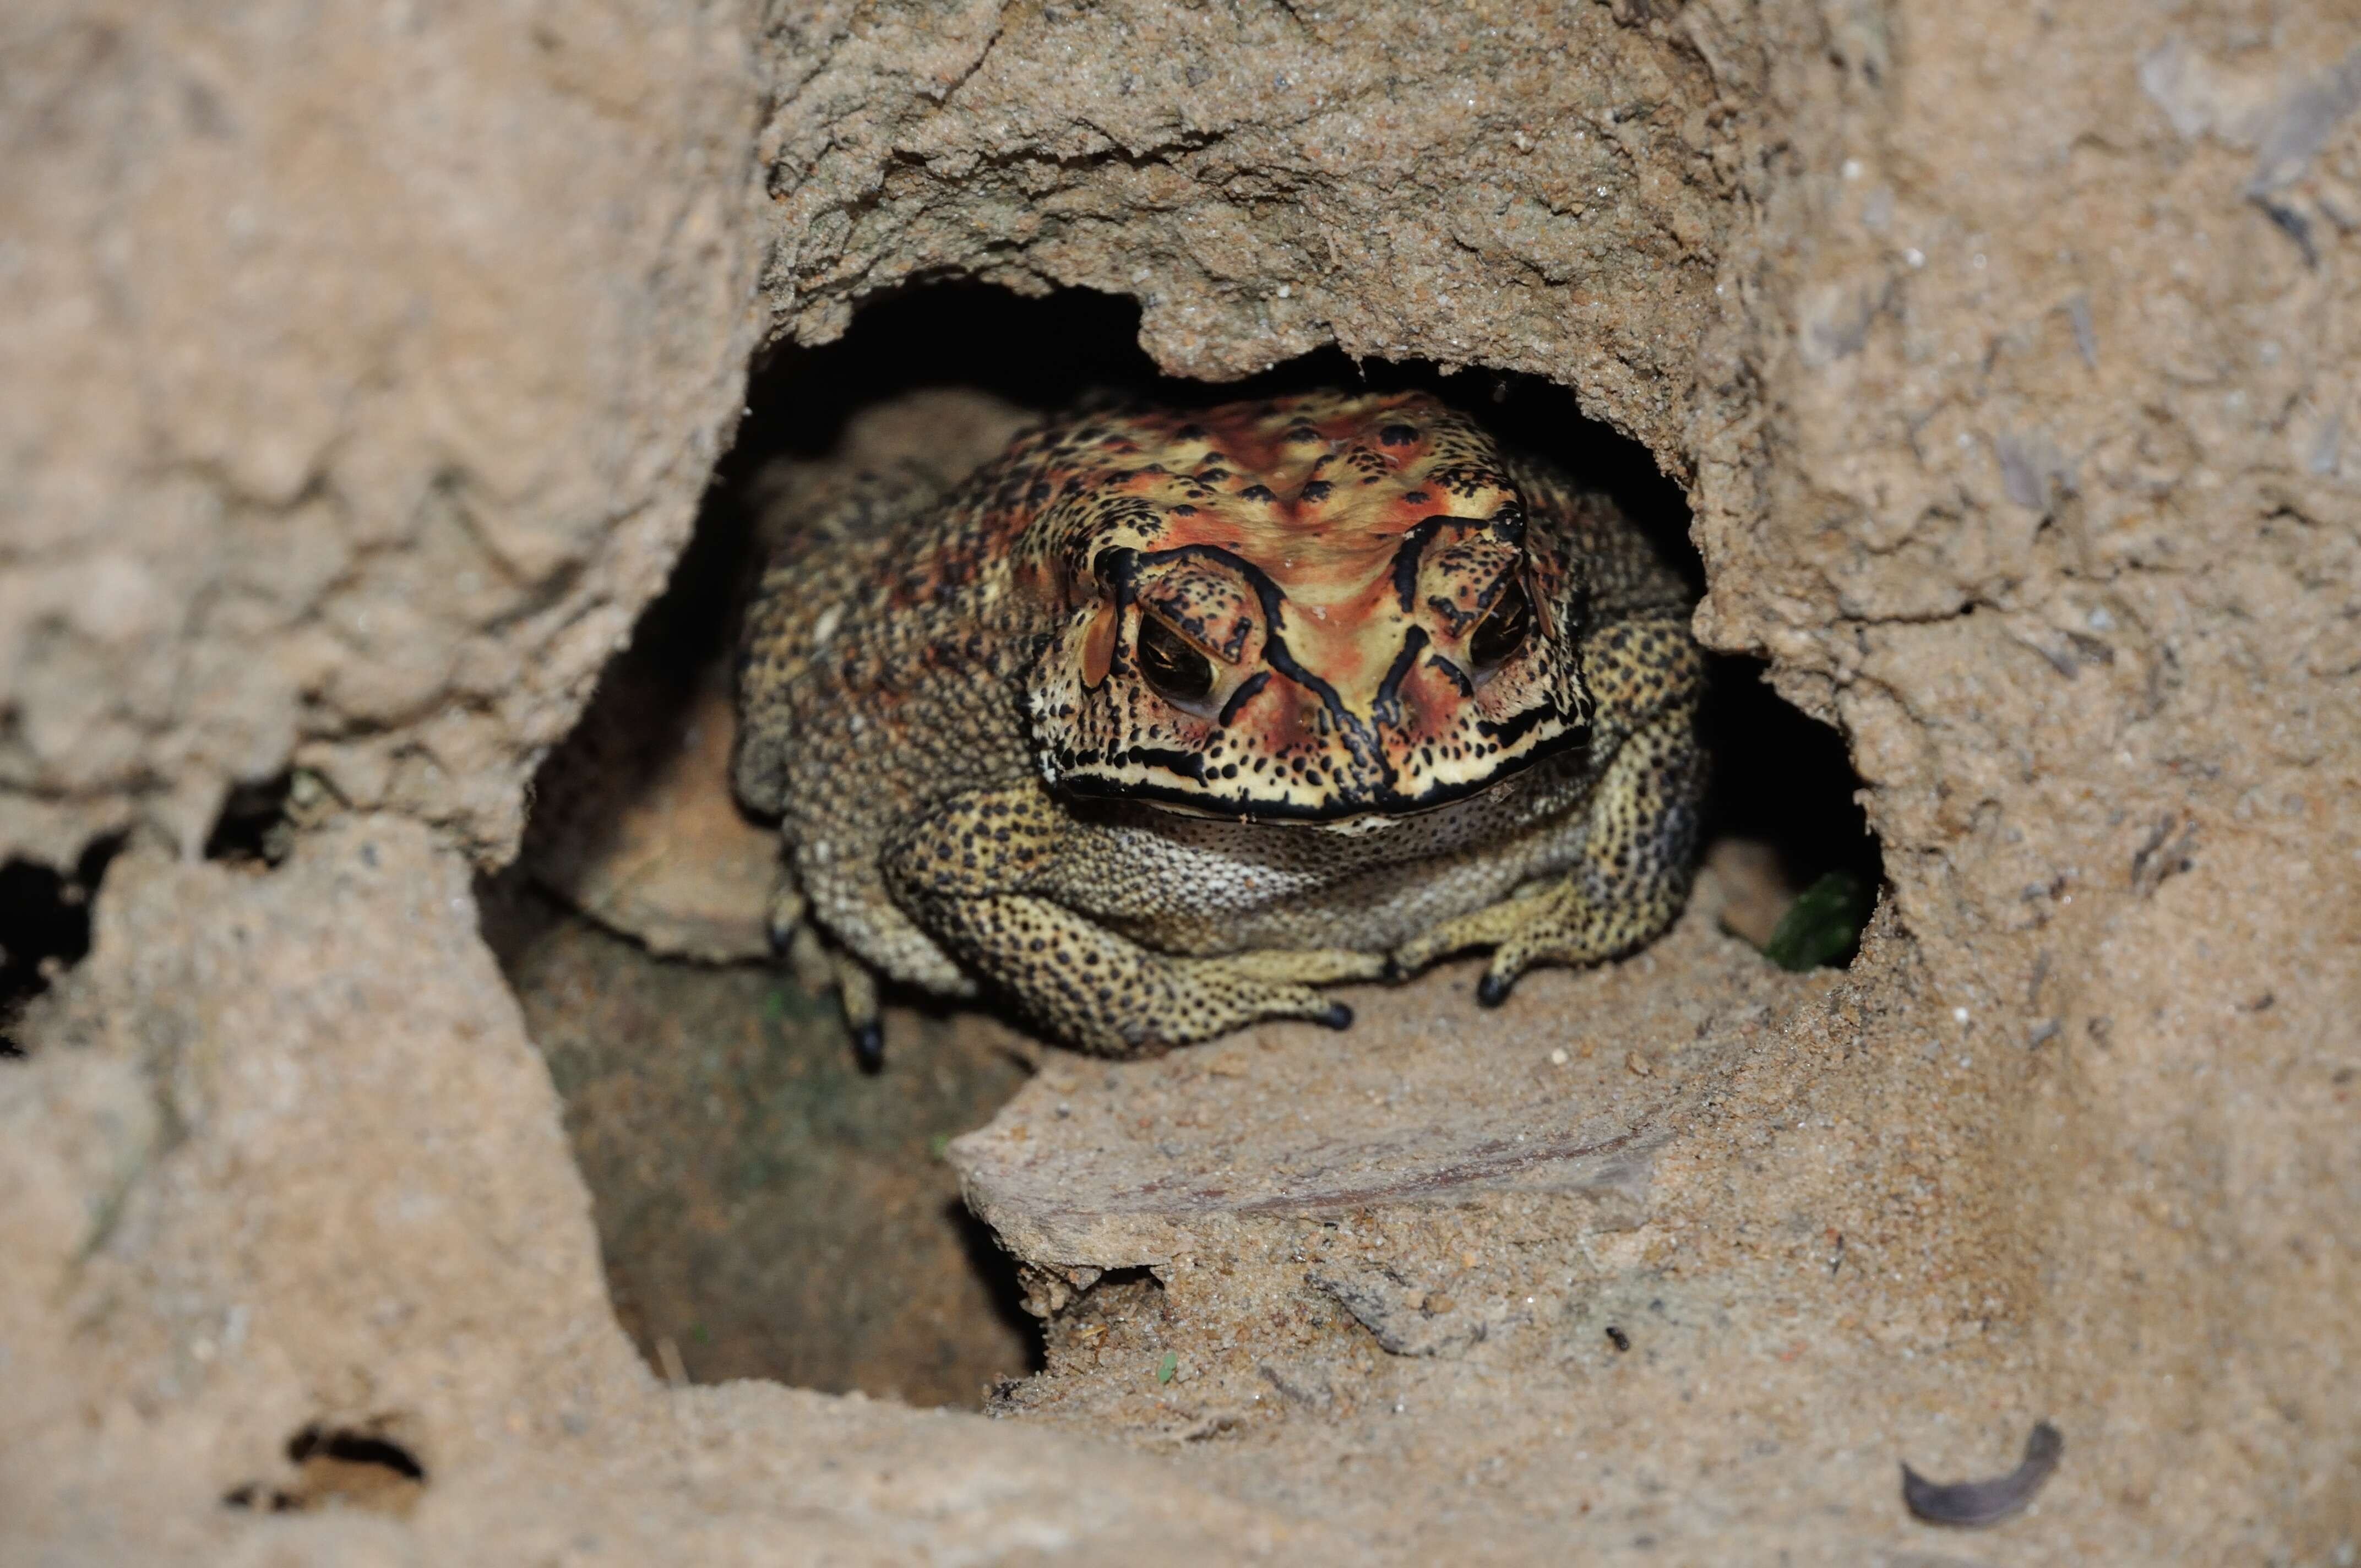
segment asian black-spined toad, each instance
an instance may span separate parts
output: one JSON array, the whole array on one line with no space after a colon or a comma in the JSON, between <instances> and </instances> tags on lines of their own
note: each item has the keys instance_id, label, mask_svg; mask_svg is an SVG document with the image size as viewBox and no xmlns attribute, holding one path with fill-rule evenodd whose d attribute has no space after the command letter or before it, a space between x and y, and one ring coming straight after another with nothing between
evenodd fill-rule
<instances>
[{"instance_id":1,"label":"asian black-spined toad","mask_svg":"<svg viewBox=\"0 0 2361 1568\"><path fill-rule=\"evenodd\" d=\"M1321 983L1405 974L1458 949L1491 948L1478 996L1496 1003L1529 965L1596 961L1643 944L1670 923L1688 888L1705 766L1695 729L1704 667L1682 586L1612 503L1543 464L1504 452L1470 419L1422 394L1322 393L1191 411L1101 409L1048 422L949 494L914 471L880 477L796 528L762 581L741 652L735 785L748 806L781 817L789 871L773 916L781 940L825 941L857 1041L877 1048L876 975L956 997L990 988L1071 1044L1119 1055L1202 1039L1264 1017L1351 1021Z\"/></svg>"}]
</instances>

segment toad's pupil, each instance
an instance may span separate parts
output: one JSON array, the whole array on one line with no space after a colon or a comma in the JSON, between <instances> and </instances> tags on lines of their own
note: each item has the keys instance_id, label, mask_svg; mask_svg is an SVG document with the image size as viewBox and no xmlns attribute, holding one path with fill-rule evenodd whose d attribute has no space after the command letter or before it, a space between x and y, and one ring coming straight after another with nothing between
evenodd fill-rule
<instances>
[{"instance_id":1,"label":"toad's pupil","mask_svg":"<svg viewBox=\"0 0 2361 1568\"><path fill-rule=\"evenodd\" d=\"M1142 615L1137 645L1137 661L1142 674L1151 686L1169 698L1183 702L1200 701L1211 693L1215 676L1210 660L1153 615Z\"/></svg>"},{"instance_id":2,"label":"toad's pupil","mask_svg":"<svg viewBox=\"0 0 2361 1568\"><path fill-rule=\"evenodd\" d=\"M1469 658L1479 670L1496 666L1512 655L1527 641L1532 620L1532 605L1521 576L1505 584L1492 609L1469 640Z\"/></svg>"}]
</instances>

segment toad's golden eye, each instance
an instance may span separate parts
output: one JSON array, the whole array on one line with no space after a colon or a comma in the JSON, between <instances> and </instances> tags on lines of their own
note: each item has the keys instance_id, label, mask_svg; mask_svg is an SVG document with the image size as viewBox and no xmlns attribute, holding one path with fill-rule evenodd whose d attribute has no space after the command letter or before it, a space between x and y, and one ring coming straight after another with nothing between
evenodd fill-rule
<instances>
[{"instance_id":1,"label":"toad's golden eye","mask_svg":"<svg viewBox=\"0 0 2361 1568\"><path fill-rule=\"evenodd\" d=\"M1522 647L1530 636L1533 619L1532 606L1521 572L1502 584L1493 608L1468 641L1468 658L1477 670L1488 670L1505 662Z\"/></svg>"},{"instance_id":2,"label":"toad's golden eye","mask_svg":"<svg viewBox=\"0 0 2361 1568\"><path fill-rule=\"evenodd\" d=\"M1144 677L1154 689L1170 699L1183 704L1200 702L1212 692L1215 673L1209 659L1155 615L1142 613L1137 647L1137 663Z\"/></svg>"}]
</instances>

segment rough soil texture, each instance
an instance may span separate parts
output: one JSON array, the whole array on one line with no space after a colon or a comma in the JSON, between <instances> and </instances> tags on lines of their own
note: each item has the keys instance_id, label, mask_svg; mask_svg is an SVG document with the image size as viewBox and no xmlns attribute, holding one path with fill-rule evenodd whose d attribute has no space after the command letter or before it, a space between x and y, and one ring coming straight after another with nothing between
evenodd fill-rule
<instances>
[{"instance_id":1,"label":"rough soil texture","mask_svg":"<svg viewBox=\"0 0 2361 1568\"><path fill-rule=\"evenodd\" d=\"M750 142L760 100L741 13L730 4L546 5L521 14L427 6L313 9L264 0L171 11L129 0L31 0L0 19L0 148L13 171L0 196L0 854L55 861L94 834L141 822L193 852L231 785L307 766L357 808L384 805L434 823L480 858L512 853L533 766L566 730L686 539L697 499L731 426L753 332Z\"/></svg>"},{"instance_id":2,"label":"rough soil texture","mask_svg":"<svg viewBox=\"0 0 2361 1568\"><path fill-rule=\"evenodd\" d=\"M465 865L410 820L357 816L313 837L269 876L137 852L110 872L93 955L44 1005L48 1043L29 1063L7 1065L1 1245L11 1262L0 1313L10 1392L0 1427L0 1554L11 1563L392 1563L1077 1560L1141 1551L1171 1563L1321 1545L1319 1532L1205 1492L1148 1463L1076 1438L752 1383L675 1391L656 1381L619 1330L600 1279L587 1197L566 1149L549 1076L483 940ZM396 1443L425 1474L398 1520L360 1507L269 1512L273 1492L303 1495L287 1445L314 1426ZM242 1487L260 1508L225 1505Z\"/></svg>"},{"instance_id":3,"label":"rough soil texture","mask_svg":"<svg viewBox=\"0 0 2361 1568\"><path fill-rule=\"evenodd\" d=\"M311 13L269 0L195 16L53 0L0 21L0 304L17 323L0 356L0 852L68 866L98 833L138 829L97 897L98 948L27 1022L28 1060L0 1062L8 1271L0 1275L0 1553L13 1560L456 1561L1082 1556L1387 1561L2349 1562L2361 1540L2361 460L2355 392L2361 71L2351 5L2014 7L1913 0L1631 0L1566 7L871 4ZM1049 1314L1050 1365L989 1423L752 1385L667 1391L618 1331L547 1076L478 932L467 872L513 851L532 776L677 555L760 333L821 342L880 290L945 277L1129 294L1167 369L1229 377L1318 345L1553 377L1688 486L1710 589L1697 625L1848 739L1891 885L1868 944L1841 978L1766 972L1699 907L1658 950L1475 1011L1458 973L1367 998L1350 1036L1272 1028L1148 1064L1050 1063L957 1158ZM226 788L299 765L356 808L266 875L189 861ZM2005 1470L2039 1417L2065 1431L2064 1464L2026 1516L1972 1538L1906 1521L1894 1461L1949 1480ZM226 1508L225 1491L333 1491L332 1453L291 1474L285 1445L311 1424L400 1444L426 1467L394 1515Z\"/></svg>"},{"instance_id":4,"label":"rough soil texture","mask_svg":"<svg viewBox=\"0 0 2361 1568\"><path fill-rule=\"evenodd\" d=\"M1746 98L1717 90L1716 70L1760 71L1759 43L1732 49L1726 22L1699 5L1656 27L1625 27L1607 5L1304 6L1159 3L1023 6L972 0L948 6L833 3L785 18L763 44L774 91L760 141L770 198L763 286L777 328L808 340L840 334L860 296L913 280L957 272L1026 291L1075 284L1140 300L1143 344L1172 373L1228 379L1331 343L1369 358L1422 358L1541 373L1579 387L1588 407L1669 455L1681 448L1697 342L1716 317L1718 245L1747 161Z\"/></svg>"}]
</instances>

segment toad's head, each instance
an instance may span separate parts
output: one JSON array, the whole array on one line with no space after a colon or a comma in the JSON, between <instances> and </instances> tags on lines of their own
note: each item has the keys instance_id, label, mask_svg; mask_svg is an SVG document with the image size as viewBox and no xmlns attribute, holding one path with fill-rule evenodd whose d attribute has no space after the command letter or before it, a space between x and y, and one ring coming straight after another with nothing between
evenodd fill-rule
<instances>
[{"instance_id":1,"label":"toad's head","mask_svg":"<svg viewBox=\"0 0 2361 1568\"><path fill-rule=\"evenodd\" d=\"M1573 570L1535 539L1498 448L1470 420L1420 394L1317 394L1186 413L1108 416L1080 427L1052 453L1057 467L1018 546L1056 596L1061 620L1033 669L1028 701L1040 768L1052 786L1074 795L1134 799L1195 814L1319 824L1349 829L1468 796L1580 739L1588 707L1572 649Z\"/></svg>"}]
</instances>

